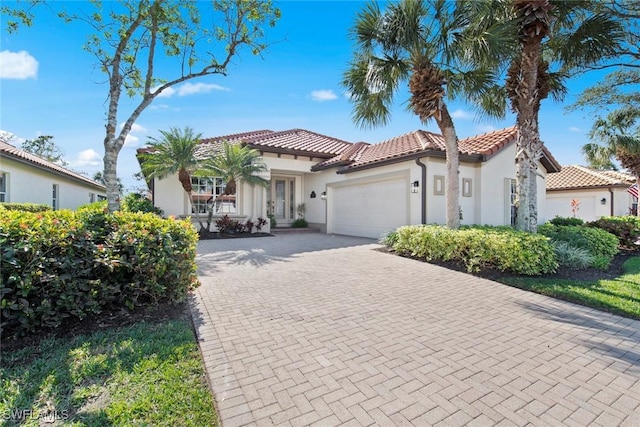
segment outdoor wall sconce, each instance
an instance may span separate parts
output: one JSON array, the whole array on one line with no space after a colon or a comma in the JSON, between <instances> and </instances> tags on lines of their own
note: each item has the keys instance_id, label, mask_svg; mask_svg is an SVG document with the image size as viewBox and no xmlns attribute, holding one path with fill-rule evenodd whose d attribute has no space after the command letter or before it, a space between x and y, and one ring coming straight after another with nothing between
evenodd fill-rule
<instances>
[{"instance_id":1,"label":"outdoor wall sconce","mask_svg":"<svg viewBox=\"0 0 640 427\"><path fill-rule=\"evenodd\" d=\"M312 191L310 195L310 198L316 198L316 194L315 191Z\"/></svg>"},{"instance_id":2,"label":"outdoor wall sconce","mask_svg":"<svg viewBox=\"0 0 640 427\"><path fill-rule=\"evenodd\" d=\"M322 200L326 200L327 196L326 191L323 191L321 194L321 198Z\"/></svg>"},{"instance_id":3,"label":"outdoor wall sconce","mask_svg":"<svg viewBox=\"0 0 640 427\"><path fill-rule=\"evenodd\" d=\"M417 180L413 182L411 186L411 193L418 193L419 189L419 180L418 182Z\"/></svg>"},{"instance_id":4,"label":"outdoor wall sconce","mask_svg":"<svg viewBox=\"0 0 640 427\"><path fill-rule=\"evenodd\" d=\"M607 201L606 198L603 197L600 201L601 205L606 205Z\"/></svg>"}]
</instances>

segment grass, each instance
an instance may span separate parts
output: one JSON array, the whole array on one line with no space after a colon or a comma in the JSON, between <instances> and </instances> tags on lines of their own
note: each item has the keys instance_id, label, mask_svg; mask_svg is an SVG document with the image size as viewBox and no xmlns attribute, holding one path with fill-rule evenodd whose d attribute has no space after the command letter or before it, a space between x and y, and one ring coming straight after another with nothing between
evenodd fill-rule
<instances>
[{"instance_id":1,"label":"grass","mask_svg":"<svg viewBox=\"0 0 640 427\"><path fill-rule=\"evenodd\" d=\"M153 323L141 322L134 325L91 333L70 339L58 338L45 339L37 344L8 353L3 353L0 368L0 421L8 425L38 426L44 421L58 420L56 425L77 426L129 426L133 425L200 426L218 425L211 395L207 386L201 358L190 322L184 318Z\"/></svg>"},{"instance_id":2,"label":"grass","mask_svg":"<svg viewBox=\"0 0 640 427\"><path fill-rule=\"evenodd\" d=\"M564 279L505 277L501 281L506 284L534 292L569 301L612 313L640 320L640 258L627 259L623 266L624 274L614 279L604 280L583 281Z\"/></svg>"}]
</instances>

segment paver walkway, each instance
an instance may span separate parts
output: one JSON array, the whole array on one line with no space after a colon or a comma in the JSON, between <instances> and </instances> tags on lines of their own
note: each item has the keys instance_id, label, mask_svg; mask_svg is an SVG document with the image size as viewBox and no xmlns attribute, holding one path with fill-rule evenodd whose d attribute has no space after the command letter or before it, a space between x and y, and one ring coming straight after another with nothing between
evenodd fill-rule
<instances>
[{"instance_id":1,"label":"paver walkway","mask_svg":"<svg viewBox=\"0 0 640 427\"><path fill-rule=\"evenodd\" d=\"M197 261L202 285L190 300L205 364L223 426L266 425L306 426L441 425L640 426L640 322L626 319L520 290L458 272L376 251L377 245L372 240L317 234L301 234L253 239L200 241Z\"/></svg>"}]
</instances>

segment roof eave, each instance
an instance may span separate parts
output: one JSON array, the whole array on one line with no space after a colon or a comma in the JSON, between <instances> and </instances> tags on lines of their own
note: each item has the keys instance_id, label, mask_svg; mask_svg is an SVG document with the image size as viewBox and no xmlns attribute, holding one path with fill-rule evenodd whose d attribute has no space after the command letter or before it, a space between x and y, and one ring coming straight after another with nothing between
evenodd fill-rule
<instances>
[{"instance_id":1,"label":"roof eave","mask_svg":"<svg viewBox=\"0 0 640 427\"><path fill-rule=\"evenodd\" d=\"M329 159L334 157L340 153L322 153L313 151L289 149L259 145L257 144L247 143L246 145L252 148L262 152L266 152L280 154L285 154L292 155L313 157L318 158Z\"/></svg>"},{"instance_id":2,"label":"roof eave","mask_svg":"<svg viewBox=\"0 0 640 427\"><path fill-rule=\"evenodd\" d=\"M376 161L353 167L347 167L339 168L335 173L344 174L364 170L401 162L418 158L427 157L446 158L446 152L439 150L424 150L378 161ZM472 155L468 154L459 154L459 161L474 162L482 162L483 158L481 155L476 154Z\"/></svg>"}]
</instances>

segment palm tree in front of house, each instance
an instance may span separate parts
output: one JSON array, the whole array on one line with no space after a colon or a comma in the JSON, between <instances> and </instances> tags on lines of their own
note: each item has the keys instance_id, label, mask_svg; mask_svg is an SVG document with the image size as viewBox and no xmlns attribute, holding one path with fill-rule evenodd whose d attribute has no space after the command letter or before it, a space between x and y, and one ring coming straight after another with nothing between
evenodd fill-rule
<instances>
[{"instance_id":1,"label":"palm tree in front of house","mask_svg":"<svg viewBox=\"0 0 640 427\"><path fill-rule=\"evenodd\" d=\"M190 201L191 207L195 205L193 197L192 176L200 167L200 161L195 154L202 137L201 133L196 134L192 128L186 126L183 130L171 127L168 131L160 131L162 137L149 139L147 152L140 154L142 172L147 180L155 178L161 179L177 173L180 182ZM196 216L201 230L205 228L197 212Z\"/></svg>"},{"instance_id":2,"label":"palm tree in front of house","mask_svg":"<svg viewBox=\"0 0 640 427\"><path fill-rule=\"evenodd\" d=\"M424 122L434 119L443 135L446 147L446 226L454 229L459 227L459 161L458 138L445 98L454 98L461 95L485 113L497 116L504 114L506 102L499 94L497 83L499 71L487 64L490 52L494 53L509 45L510 39L503 38L498 25L491 31L475 31L476 37L464 37L465 29L477 14L475 9L487 5L472 2L426 1L404 0L400 2L390 2L383 12L375 1L368 4L358 15L352 31L356 42L353 58L343 77L343 82L353 103L353 119L361 127L371 127L388 124L393 100L402 82L408 82L410 95L409 108ZM475 54L484 55L481 60Z\"/></svg>"},{"instance_id":3,"label":"palm tree in front of house","mask_svg":"<svg viewBox=\"0 0 640 427\"><path fill-rule=\"evenodd\" d=\"M270 182L259 175L267 171L267 167L265 163L261 161L261 156L258 151L242 144L231 144L224 141L221 151L212 157L206 160L202 163L202 167L197 173L198 176L215 176L221 178L225 183L224 195L229 196L235 196L237 193L237 187L239 182L243 182L252 186L256 185L266 187ZM209 212L207 224L207 230L212 222L213 208L209 208Z\"/></svg>"}]
</instances>

